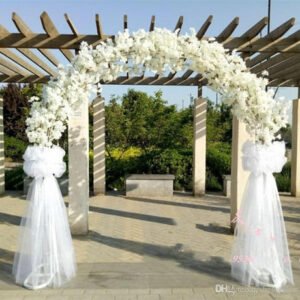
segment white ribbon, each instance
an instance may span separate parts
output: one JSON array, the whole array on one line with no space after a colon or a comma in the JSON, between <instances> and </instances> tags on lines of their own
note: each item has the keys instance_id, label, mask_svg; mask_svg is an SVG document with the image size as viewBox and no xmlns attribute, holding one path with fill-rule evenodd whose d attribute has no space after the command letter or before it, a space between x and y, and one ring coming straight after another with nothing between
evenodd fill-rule
<instances>
[{"instance_id":1,"label":"white ribbon","mask_svg":"<svg viewBox=\"0 0 300 300\"><path fill-rule=\"evenodd\" d=\"M232 255L232 276L245 285L249 285L253 284L259 286L273 287L279 290L288 282L293 284L293 277L282 210L275 179L272 173L277 172L281 172L282 168L286 162L284 142L274 142L271 146L258 145L248 141L243 148L243 168L251 172L249 177L240 208L235 219L237 222L235 230L235 237Z\"/></svg>"},{"instance_id":2,"label":"white ribbon","mask_svg":"<svg viewBox=\"0 0 300 300\"><path fill-rule=\"evenodd\" d=\"M19 249L15 257L13 268L13 272L17 283L22 284L27 288L32 289L38 289L50 286L56 287L71 279L75 274L76 270L73 247L65 207L58 184L55 178L62 176L66 168L63 158L65 153L63 149L57 146L50 148L35 146L29 146L24 155L24 170L27 175L33 178L28 194L27 199L29 201L26 216L21 222L22 228Z\"/></svg>"}]
</instances>

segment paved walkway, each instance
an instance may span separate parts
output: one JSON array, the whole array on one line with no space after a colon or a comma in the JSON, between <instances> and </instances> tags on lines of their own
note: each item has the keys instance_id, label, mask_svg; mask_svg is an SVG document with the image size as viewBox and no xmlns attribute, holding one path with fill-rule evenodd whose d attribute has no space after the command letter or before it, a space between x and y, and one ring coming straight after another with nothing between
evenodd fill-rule
<instances>
[{"instance_id":1,"label":"paved walkway","mask_svg":"<svg viewBox=\"0 0 300 300\"><path fill-rule=\"evenodd\" d=\"M289 197L282 197L284 211L295 280L295 286L286 287L284 293L279 294L270 289L247 288L240 285L230 278L230 255L233 237L229 232L229 199L215 195L209 195L197 199L184 195L176 195L171 199L138 199L112 195L90 198L90 231L88 236L73 238L78 265L78 274L76 278L59 290L47 289L39 291L29 291L14 284L11 274L12 262L18 235L18 226L26 204L25 197L12 192L8 196L0 198L0 299L58 299L155 300L248 299L300 299L299 289L300 285L300 199Z\"/></svg>"}]
</instances>

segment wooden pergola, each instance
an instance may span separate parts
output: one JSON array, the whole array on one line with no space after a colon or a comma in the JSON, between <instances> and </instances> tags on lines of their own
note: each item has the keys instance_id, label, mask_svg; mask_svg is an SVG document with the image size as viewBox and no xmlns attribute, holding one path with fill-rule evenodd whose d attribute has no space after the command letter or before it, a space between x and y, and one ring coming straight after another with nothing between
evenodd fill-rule
<instances>
[{"instance_id":1,"label":"wooden pergola","mask_svg":"<svg viewBox=\"0 0 300 300\"><path fill-rule=\"evenodd\" d=\"M54 23L45 11L39 16L45 32L39 33L33 32L17 13L12 13L12 20L18 32L11 33L4 26L0 24L0 82L37 83L46 83L50 77L56 75L56 68L59 62L51 49L58 49L70 63L79 47L81 42L85 41L94 46L109 37L113 39L114 35L105 34L98 13L95 17L95 28L98 34L81 34L77 29L69 16L65 13L65 20L70 28L70 33L59 33ZM262 32L268 23L268 18L264 17L241 35L237 37L232 36L239 23L239 18L235 17L215 39L220 42L229 50L236 50L247 63L247 65L252 72L258 75L264 70L269 70L270 86L299 86L300 74L298 68L300 64L300 30L288 35L287 34L295 23L295 18L290 19L273 30L268 34L262 37ZM194 86L205 85L206 83L201 74L195 74L192 70L187 70L182 74L174 73L160 77L159 75L134 77L122 76L107 84L136 85L165 85ZM200 27L197 33L198 39L207 39L206 33L214 18L210 15ZM182 29L184 17L180 16L173 30ZM155 29L155 16L151 17L149 31ZM128 29L128 19L125 14L123 22L124 29ZM41 59L32 49L37 49L46 59ZM17 50L18 54L14 53L13 49Z\"/></svg>"},{"instance_id":2,"label":"wooden pergola","mask_svg":"<svg viewBox=\"0 0 300 300\"><path fill-rule=\"evenodd\" d=\"M60 62L55 54L59 51L63 54L67 61L71 62L78 50L82 41L94 46L106 39L115 37L106 33L102 26L99 15L95 15L95 25L97 34L82 34L77 29L69 16L65 14L65 19L70 29L69 33L60 33L47 13L43 12L40 17L44 32L40 33L33 32L17 13L12 13L12 20L16 27L17 32L10 33L4 26L0 24L0 83L47 83L49 79L57 74L56 70ZM240 22L237 16L214 38L231 51L235 50L244 59L249 70L259 76L266 69L269 73L269 87L300 87L300 30L288 34L295 24L295 18L291 18L264 36L263 31L268 24L268 18L264 17L238 37L233 35ZM88 161L88 100L82 102L81 108L69 119L69 211L72 233L85 234L88 230L88 208L89 186ZM195 195L203 195L205 191L206 145L206 100L202 98L201 88L207 84L202 75L190 70L184 70L180 72L162 75L145 73L141 76L132 77L128 74L123 74L113 81L104 84L127 85L193 86L198 86L198 97L195 101L194 116L193 171L193 190ZM105 192L105 131L104 100L99 96L93 101L94 109L94 190L95 194L101 194ZM244 125L234 117L233 122L231 206L231 220L234 217L240 202L247 178L241 163L241 149L244 141L248 138ZM300 197L300 137L300 109L299 100L295 100L293 106L292 194ZM212 23L213 17L209 16L201 26L197 32L198 39L208 39L207 32ZM4 156L0 157L1 168L0 181L0 188L4 193ZM183 17L180 16L173 30L180 34L183 24ZM155 16L151 16L149 31L153 31L155 27ZM128 29L128 19L126 14L123 20L123 29ZM3 140L3 124L2 129L1 139Z\"/></svg>"}]
</instances>

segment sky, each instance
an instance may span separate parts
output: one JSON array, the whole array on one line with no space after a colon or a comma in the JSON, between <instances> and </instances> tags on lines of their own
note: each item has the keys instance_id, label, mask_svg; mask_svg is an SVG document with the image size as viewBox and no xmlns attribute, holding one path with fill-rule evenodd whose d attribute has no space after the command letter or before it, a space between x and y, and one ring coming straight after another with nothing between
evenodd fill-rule
<instances>
[{"instance_id":1,"label":"sky","mask_svg":"<svg viewBox=\"0 0 300 300\"><path fill-rule=\"evenodd\" d=\"M11 19L12 12L16 12L30 27L35 32L44 32L39 17L43 11L47 11L61 33L70 33L70 29L64 18L64 13L68 13L78 31L83 34L88 33L96 33L95 18L96 12L100 15L103 28L105 34L114 34L123 29L123 15L127 13L129 30L134 31L142 28L149 29L151 15L156 15L156 26L174 29L180 15L184 17L182 32L188 32L191 27L199 29L209 15L213 15L213 21L206 34L214 37L220 33L231 20L238 15L240 22L233 35L236 36L241 34L267 14L268 0L59 0L0 0L0 24L4 26L11 32L17 32L16 28ZM171 104L175 104L180 108L189 104L190 96L197 97L197 87L176 87L140 86L136 89L152 94L160 88L163 92L164 98ZM300 10L300 0L272 0L271 21L271 30L278 26L292 17L296 17ZM134 86L115 86L106 85L103 89L103 95L107 101L112 94L121 95ZM296 88L280 88L276 95L283 96L288 100L295 99L298 93ZM216 100L216 94L205 87L203 96ZM296 19L296 23L290 32L300 30L300 20ZM61 53L56 54L62 63L67 63Z\"/></svg>"}]
</instances>

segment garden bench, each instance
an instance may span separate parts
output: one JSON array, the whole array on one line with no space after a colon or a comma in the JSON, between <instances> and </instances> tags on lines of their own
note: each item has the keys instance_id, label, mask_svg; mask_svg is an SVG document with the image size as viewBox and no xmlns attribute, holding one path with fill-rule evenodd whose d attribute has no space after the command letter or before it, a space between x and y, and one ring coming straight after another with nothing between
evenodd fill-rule
<instances>
[{"instance_id":1,"label":"garden bench","mask_svg":"<svg viewBox=\"0 0 300 300\"><path fill-rule=\"evenodd\" d=\"M126 179L126 196L139 197L171 197L173 194L173 182L176 176L168 174L131 174Z\"/></svg>"}]
</instances>

